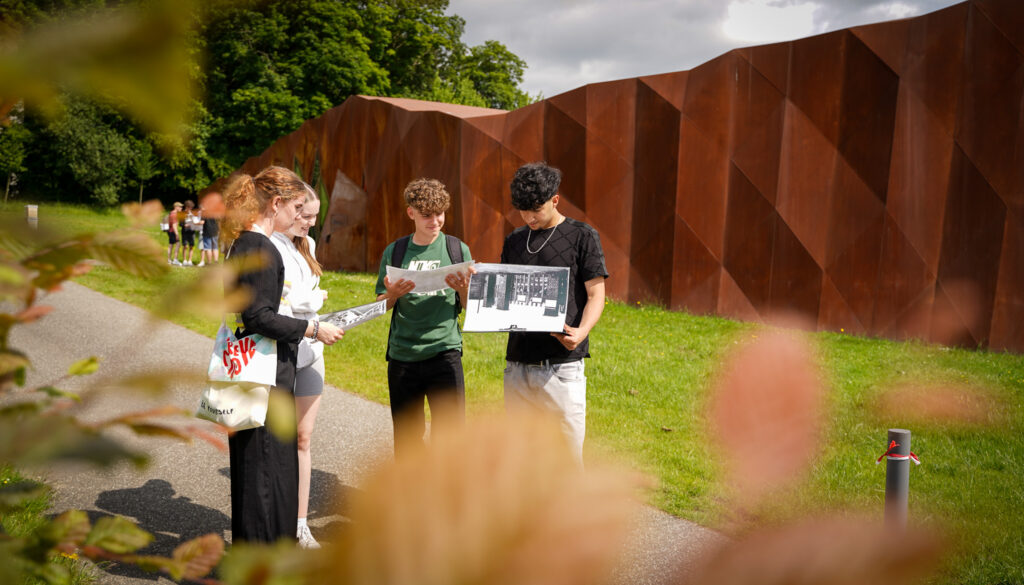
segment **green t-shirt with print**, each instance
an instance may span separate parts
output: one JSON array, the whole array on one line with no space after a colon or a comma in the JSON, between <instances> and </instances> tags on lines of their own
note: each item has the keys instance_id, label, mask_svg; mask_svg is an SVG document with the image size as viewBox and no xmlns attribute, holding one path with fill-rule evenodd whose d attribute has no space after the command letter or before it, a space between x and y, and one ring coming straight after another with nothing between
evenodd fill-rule
<instances>
[{"instance_id":1,"label":"green t-shirt with print","mask_svg":"<svg viewBox=\"0 0 1024 585\"><path fill-rule=\"evenodd\" d=\"M450 349L462 349L462 337L455 310L455 291L449 287L444 290L427 293L411 292L398 299L393 309L395 314L389 334L389 357L396 360L413 362L425 360ZM448 255L445 237L443 233L427 246L416 245L410 238L401 268L413 270L430 270L453 264ZM384 283L387 267L391 262L395 241L385 249L381 259L375 293L379 295L386 293ZM466 243L461 243L464 262L471 260L470 252Z\"/></svg>"}]
</instances>

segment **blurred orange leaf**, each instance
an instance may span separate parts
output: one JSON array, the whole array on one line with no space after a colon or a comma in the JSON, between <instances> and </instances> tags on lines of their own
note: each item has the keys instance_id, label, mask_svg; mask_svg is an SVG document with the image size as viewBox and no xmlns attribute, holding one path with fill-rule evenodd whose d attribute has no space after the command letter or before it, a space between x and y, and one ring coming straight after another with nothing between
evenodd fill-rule
<instances>
[{"instance_id":1,"label":"blurred orange leaf","mask_svg":"<svg viewBox=\"0 0 1024 585\"><path fill-rule=\"evenodd\" d=\"M496 420L474 421L462 432L433 437L427 450L401 459L368 481L353 506L343 545L334 553L328 575L337 583L398 583L414 585L481 584L581 585L602 582L618 558L631 517L637 510L635 477L590 464L584 474L573 458L557 424L544 420L504 417Z\"/></svg>"},{"instance_id":2,"label":"blurred orange leaf","mask_svg":"<svg viewBox=\"0 0 1024 585\"><path fill-rule=\"evenodd\" d=\"M179 562L184 564L184 569L180 575L174 575L176 580L187 579L194 580L206 575L217 565L224 553L224 542L218 535L210 533L186 542L180 545L174 550L172 558Z\"/></svg>"},{"instance_id":3,"label":"blurred orange leaf","mask_svg":"<svg viewBox=\"0 0 1024 585\"><path fill-rule=\"evenodd\" d=\"M122 213L130 220L132 227L137 228L151 227L158 224L164 215L165 211L163 206L159 200L149 200L141 204L134 202L126 203L121 206Z\"/></svg>"},{"instance_id":4,"label":"blurred orange leaf","mask_svg":"<svg viewBox=\"0 0 1024 585\"><path fill-rule=\"evenodd\" d=\"M44 305L34 305L15 315L16 319L22 323L30 323L48 314L53 311L53 307Z\"/></svg>"},{"instance_id":5,"label":"blurred orange leaf","mask_svg":"<svg viewBox=\"0 0 1024 585\"><path fill-rule=\"evenodd\" d=\"M709 416L714 440L719 446L735 495L746 504L753 504L768 492L798 479L808 468L818 451L823 422L823 390L812 354L802 333L769 329L742 345L726 358L712 391Z\"/></svg>"},{"instance_id":6,"label":"blurred orange leaf","mask_svg":"<svg viewBox=\"0 0 1024 585\"><path fill-rule=\"evenodd\" d=\"M993 394L982 389L950 385L929 385L905 384L886 390L879 394L873 404L876 415L882 419L906 426L934 423L945 424L982 425L997 423L1005 412L1002 402Z\"/></svg>"},{"instance_id":7,"label":"blurred orange leaf","mask_svg":"<svg viewBox=\"0 0 1024 585\"><path fill-rule=\"evenodd\" d=\"M934 530L916 530L900 531L886 530L881 522L854 518L826 517L809 519L793 524L752 533L725 545L699 570L693 583L712 585L851 585L877 584L896 585L915 583L935 572L944 546Z\"/></svg>"}]
</instances>

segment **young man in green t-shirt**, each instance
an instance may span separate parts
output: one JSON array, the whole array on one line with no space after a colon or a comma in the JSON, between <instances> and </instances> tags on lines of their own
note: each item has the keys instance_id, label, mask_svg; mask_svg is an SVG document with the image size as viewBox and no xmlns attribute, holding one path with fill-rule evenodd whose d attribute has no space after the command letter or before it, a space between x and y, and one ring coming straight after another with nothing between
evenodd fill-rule
<instances>
[{"instance_id":1,"label":"young man in green t-shirt","mask_svg":"<svg viewBox=\"0 0 1024 585\"><path fill-rule=\"evenodd\" d=\"M387 352L389 396L393 422L396 455L410 447L422 444L425 427L424 399L430 406L433 432L441 433L460 426L464 420L464 380L462 362L462 338L457 319L462 304L456 298L466 300L472 268L446 277L447 290L417 294L413 282L402 278L392 283L385 273L389 265L412 270L429 270L471 260L467 245L441 232L451 199L442 183L431 178L411 181L404 192L408 215L415 225L414 233L390 243L382 255L376 287L377 300L387 299L387 307L393 309ZM393 262L396 248L402 257ZM461 259L453 260L452 256L461 253Z\"/></svg>"}]
</instances>

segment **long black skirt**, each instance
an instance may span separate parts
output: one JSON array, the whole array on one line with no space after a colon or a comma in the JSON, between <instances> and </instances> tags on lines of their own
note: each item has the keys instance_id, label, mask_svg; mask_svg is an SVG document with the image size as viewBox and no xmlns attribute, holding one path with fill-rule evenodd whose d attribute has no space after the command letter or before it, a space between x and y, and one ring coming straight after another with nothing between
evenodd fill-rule
<instances>
[{"instance_id":1,"label":"long black skirt","mask_svg":"<svg viewBox=\"0 0 1024 585\"><path fill-rule=\"evenodd\" d=\"M235 432L229 439L231 492L232 543L246 542L271 543L283 538L295 540L297 529L298 495L298 469L297 446L295 439L283 442L265 427ZM291 399L291 393L274 387L273 392L284 392Z\"/></svg>"}]
</instances>

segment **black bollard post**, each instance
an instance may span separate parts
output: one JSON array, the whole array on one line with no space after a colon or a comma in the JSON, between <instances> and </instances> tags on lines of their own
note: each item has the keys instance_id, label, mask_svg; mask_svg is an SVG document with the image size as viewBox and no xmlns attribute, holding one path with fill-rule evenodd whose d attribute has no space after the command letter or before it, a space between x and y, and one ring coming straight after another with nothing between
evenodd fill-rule
<instances>
[{"instance_id":1,"label":"black bollard post","mask_svg":"<svg viewBox=\"0 0 1024 585\"><path fill-rule=\"evenodd\" d=\"M907 522L907 516L909 492L909 475L910 461L912 454L910 450L911 434L909 430L899 429L888 429L888 443L889 447L885 455L886 459L885 522L887 527L899 530L905 529Z\"/></svg>"}]
</instances>

